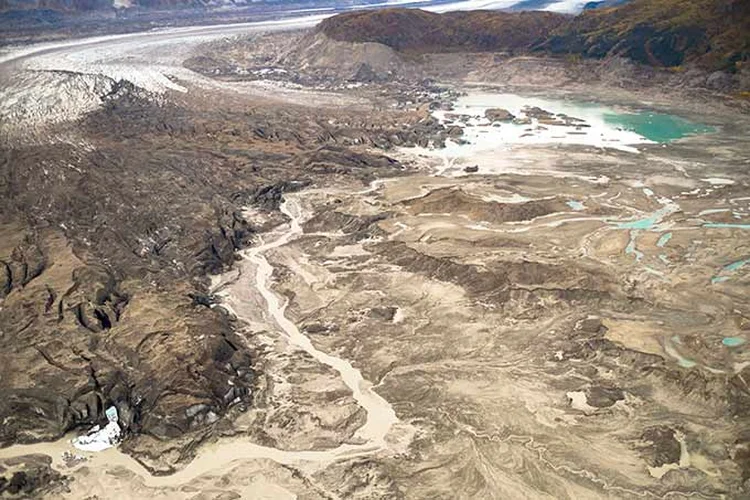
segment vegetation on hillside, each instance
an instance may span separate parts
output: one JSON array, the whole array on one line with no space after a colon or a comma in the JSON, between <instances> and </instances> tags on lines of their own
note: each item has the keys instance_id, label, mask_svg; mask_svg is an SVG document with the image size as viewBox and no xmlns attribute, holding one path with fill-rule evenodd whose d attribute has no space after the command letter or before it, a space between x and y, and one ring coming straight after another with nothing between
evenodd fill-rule
<instances>
[{"instance_id":1,"label":"vegetation on hillside","mask_svg":"<svg viewBox=\"0 0 750 500\"><path fill-rule=\"evenodd\" d=\"M381 43L403 52L470 51L483 51L527 49L536 44L552 30L569 22L569 16L547 12L520 12L468 11L437 14L415 9L385 9L374 11L361 11L339 15L323 21L318 28L332 39L344 41Z\"/></svg>"},{"instance_id":2,"label":"vegetation on hillside","mask_svg":"<svg viewBox=\"0 0 750 500\"><path fill-rule=\"evenodd\" d=\"M531 52L540 51L561 54L574 54L599 58L614 55L627 57L639 62L656 66L677 67L687 63L696 63L707 69L720 69L735 71L750 58L750 2L746 0L635 0L617 7L589 10L576 17L546 12L518 12L476 11L436 14L418 10L398 9L345 13L323 21L319 29L332 39L353 42L378 42L403 52L491 51Z\"/></svg>"},{"instance_id":3,"label":"vegetation on hillside","mask_svg":"<svg viewBox=\"0 0 750 500\"><path fill-rule=\"evenodd\" d=\"M746 0L637 0L619 7L587 11L556 31L540 47L554 52L577 53L592 57L602 57L613 54L624 56L646 64L674 67L689 62L697 62L709 68L735 70L738 64L750 57L750 3Z\"/></svg>"}]
</instances>

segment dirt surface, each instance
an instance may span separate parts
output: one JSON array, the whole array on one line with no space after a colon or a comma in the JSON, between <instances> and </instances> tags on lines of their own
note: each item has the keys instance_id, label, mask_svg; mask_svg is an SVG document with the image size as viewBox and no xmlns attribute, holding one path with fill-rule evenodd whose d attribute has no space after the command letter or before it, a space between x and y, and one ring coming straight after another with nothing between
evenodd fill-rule
<instances>
[{"instance_id":1,"label":"dirt surface","mask_svg":"<svg viewBox=\"0 0 750 500\"><path fill-rule=\"evenodd\" d=\"M748 116L724 97L678 93L656 85L647 89L544 60L454 54L409 61L381 46L341 45L308 32L252 35L224 41L226 32L199 30L116 38L6 58L0 95L3 205L0 229L0 327L2 331L2 492L72 498L722 498L746 498L750 476L750 376L747 227L750 210ZM621 109L667 111L715 127L714 132L660 144L639 143L634 151L581 143L507 144L472 149L471 118L441 124L435 113L458 107L457 96L481 91L570 101L574 95ZM75 451L68 439L103 420L109 406L116 406L124 435L120 446L96 453ZM551 68L570 76L563 90L550 90ZM574 123L574 119L531 110L534 120ZM511 69L523 62L527 78Z\"/></svg>"}]
</instances>

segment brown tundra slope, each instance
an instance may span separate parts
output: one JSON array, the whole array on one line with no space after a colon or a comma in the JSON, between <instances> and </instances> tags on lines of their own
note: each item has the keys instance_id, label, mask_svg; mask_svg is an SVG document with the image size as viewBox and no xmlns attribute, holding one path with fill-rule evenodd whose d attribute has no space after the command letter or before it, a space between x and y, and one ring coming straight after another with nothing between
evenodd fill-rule
<instances>
[{"instance_id":1,"label":"brown tundra slope","mask_svg":"<svg viewBox=\"0 0 750 500\"><path fill-rule=\"evenodd\" d=\"M720 69L737 72L750 57L750 4L743 0L636 0L620 6L586 11L577 16L540 12L473 11L436 14L418 10L392 9L347 13L324 20L318 29L334 40L356 42L378 42L403 52L545 52L599 58L610 56L624 56L648 65L672 67L695 62L709 69Z\"/></svg>"}]
</instances>

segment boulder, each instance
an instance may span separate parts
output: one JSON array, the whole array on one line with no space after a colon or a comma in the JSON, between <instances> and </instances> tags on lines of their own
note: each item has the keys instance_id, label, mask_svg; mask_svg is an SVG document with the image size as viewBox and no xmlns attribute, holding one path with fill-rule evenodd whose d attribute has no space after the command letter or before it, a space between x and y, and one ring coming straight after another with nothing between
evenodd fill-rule
<instances>
[{"instance_id":1,"label":"boulder","mask_svg":"<svg viewBox=\"0 0 750 500\"><path fill-rule=\"evenodd\" d=\"M532 107L526 106L523 110L528 118L535 118L539 120L554 120L554 115L550 112L536 106Z\"/></svg>"},{"instance_id":2,"label":"boulder","mask_svg":"<svg viewBox=\"0 0 750 500\"><path fill-rule=\"evenodd\" d=\"M458 137L463 135L464 131L462 127L458 126L452 126L447 129L447 135L450 137Z\"/></svg>"},{"instance_id":3,"label":"boulder","mask_svg":"<svg viewBox=\"0 0 750 500\"><path fill-rule=\"evenodd\" d=\"M383 80L374 70L368 63L362 63L354 74L350 79L350 81L364 83L370 83L375 82Z\"/></svg>"},{"instance_id":4,"label":"boulder","mask_svg":"<svg viewBox=\"0 0 750 500\"><path fill-rule=\"evenodd\" d=\"M498 121L502 122L507 121L511 121L516 117L508 111L504 109L500 108L491 108L485 111L485 118L493 122Z\"/></svg>"},{"instance_id":5,"label":"boulder","mask_svg":"<svg viewBox=\"0 0 750 500\"><path fill-rule=\"evenodd\" d=\"M593 386L586 389L586 395L588 404L596 408L612 407L616 402L624 399L624 392L621 388L613 387Z\"/></svg>"},{"instance_id":6,"label":"boulder","mask_svg":"<svg viewBox=\"0 0 750 500\"><path fill-rule=\"evenodd\" d=\"M397 307L391 306L382 306L370 309L369 314L370 318L383 320L386 321L392 321L398 309Z\"/></svg>"}]
</instances>

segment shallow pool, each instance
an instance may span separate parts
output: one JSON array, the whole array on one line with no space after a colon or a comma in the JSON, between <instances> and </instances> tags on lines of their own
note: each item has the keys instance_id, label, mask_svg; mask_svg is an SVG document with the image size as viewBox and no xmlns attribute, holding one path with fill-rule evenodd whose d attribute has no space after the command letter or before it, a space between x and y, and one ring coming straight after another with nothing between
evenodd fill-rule
<instances>
[{"instance_id":1,"label":"shallow pool","mask_svg":"<svg viewBox=\"0 0 750 500\"><path fill-rule=\"evenodd\" d=\"M723 223L704 223L702 227L707 228L730 229L750 229L750 224L745 224Z\"/></svg>"},{"instance_id":2,"label":"shallow pool","mask_svg":"<svg viewBox=\"0 0 750 500\"><path fill-rule=\"evenodd\" d=\"M719 275L712 277L711 281L713 285L714 284L722 283L729 280L730 276L727 275L737 271L746 265L750 265L750 259L744 259L742 260L736 261L726 265L720 271Z\"/></svg>"},{"instance_id":3,"label":"shallow pool","mask_svg":"<svg viewBox=\"0 0 750 500\"><path fill-rule=\"evenodd\" d=\"M745 342L746 341L742 338L738 337L726 337L722 340L722 344L728 347L737 347L744 344Z\"/></svg>"},{"instance_id":4,"label":"shallow pool","mask_svg":"<svg viewBox=\"0 0 750 500\"><path fill-rule=\"evenodd\" d=\"M666 114L647 112L639 113L605 113L604 118L606 123L635 133L651 141L659 143L667 143L687 136L714 132L713 127L693 122L677 116Z\"/></svg>"},{"instance_id":5,"label":"shallow pool","mask_svg":"<svg viewBox=\"0 0 750 500\"><path fill-rule=\"evenodd\" d=\"M571 200L566 202L566 203L569 207L575 211L581 211L585 209L585 207L583 203L579 201Z\"/></svg>"},{"instance_id":6,"label":"shallow pool","mask_svg":"<svg viewBox=\"0 0 750 500\"><path fill-rule=\"evenodd\" d=\"M657 242L657 247L664 248L668 242L669 242L672 237L672 232L668 232L661 235Z\"/></svg>"}]
</instances>

